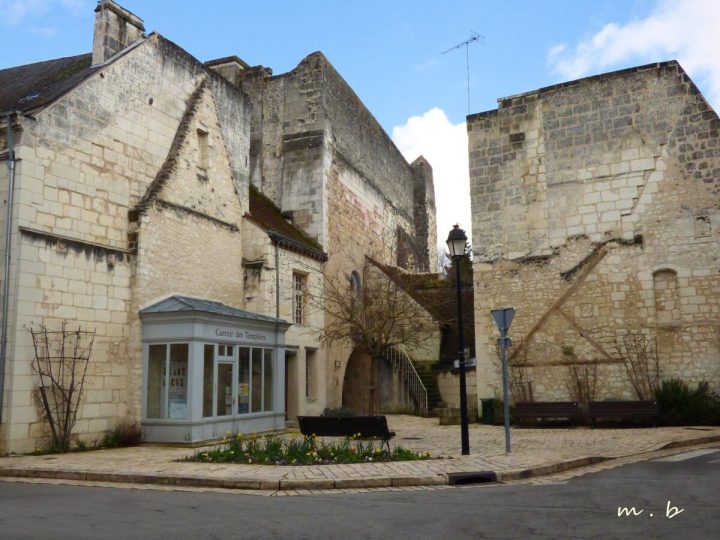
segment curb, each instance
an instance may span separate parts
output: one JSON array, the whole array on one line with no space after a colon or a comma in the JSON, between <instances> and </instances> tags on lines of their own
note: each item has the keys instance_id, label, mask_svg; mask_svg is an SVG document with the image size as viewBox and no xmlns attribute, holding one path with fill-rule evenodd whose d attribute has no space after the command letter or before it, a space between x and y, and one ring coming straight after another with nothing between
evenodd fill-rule
<instances>
[{"instance_id":1,"label":"curb","mask_svg":"<svg viewBox=\"0 0 720 540\"><path fill-rule=\"evenodd\" d=\"M710 443L720 441L720 434L691 440L670 442L654 450L613 457L591 456L524 469L501 472L489 471L469 471L420 475L329 479L325 478L309 479L291 479L265 480L254 478L227 479L210 477L182 476L147 474L61 470L27 469L7 467L0 467L0 478L24 478L154 485L250 490L268 490L275 491L298 490L318 490L453 485L464 485L497 482L505 482L549 475L595 464L658 451Z\"/></svg>"}]
</instances>

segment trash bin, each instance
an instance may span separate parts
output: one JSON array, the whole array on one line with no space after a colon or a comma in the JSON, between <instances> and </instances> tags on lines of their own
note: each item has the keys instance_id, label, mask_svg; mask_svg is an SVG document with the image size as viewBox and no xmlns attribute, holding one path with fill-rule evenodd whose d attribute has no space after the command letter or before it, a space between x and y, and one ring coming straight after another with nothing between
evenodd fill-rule
<instances>
[{"instance_id":1,"label":"trash bin","mask_svg":"<svg viewBox=\"0 0 720 540\"><path fill-rule=\"evenodd\" d=\"M481 399L482 414L481 421L484 424L493 424L494 419L493 404L494 399L490 398L488 399Z\"/></svg>"}]
</instances>

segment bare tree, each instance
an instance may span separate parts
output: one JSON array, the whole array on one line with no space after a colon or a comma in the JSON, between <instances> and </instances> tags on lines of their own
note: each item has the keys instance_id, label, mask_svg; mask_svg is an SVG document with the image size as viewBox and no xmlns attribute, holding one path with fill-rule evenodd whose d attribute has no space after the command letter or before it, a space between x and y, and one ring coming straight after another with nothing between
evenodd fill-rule
<instances>
[{"instance_id":1,"label":"bare tree","mask_svg":"<svg viewBox=\"0 0 720 540\"><path fill-rule=\"evenodd\" d=\"M39 396L46 421L48 422L56 448L66 451L70 450L70 437L76 420L84 385L85 378L94 340L95 331L83 331L79 326L77 330L67 330L67 323L63 322L60 331L50 331L42 325L37 329L29 328L34 348L33 369L40 377Z\"/></svg>"},{"instance_id":2,"label":"bare tree","mask_svg":"<svg viewBox=\"0 0 720 540\"><path fill-rule=\"evenodd\" d=\"M321 335L321 343L326 347L334 344L351 342L373 356L380 356L387 348L401 346L411 349L425 348L433 334L439 329L427 312L411 295L409 289L411 285L402 271L396 268L383 265L366 256L355 276L340 272L324 277L323 290L315 293L309 292L309 298L317 308L325 311L326 323Z\"/></svg>"}]
</instances>

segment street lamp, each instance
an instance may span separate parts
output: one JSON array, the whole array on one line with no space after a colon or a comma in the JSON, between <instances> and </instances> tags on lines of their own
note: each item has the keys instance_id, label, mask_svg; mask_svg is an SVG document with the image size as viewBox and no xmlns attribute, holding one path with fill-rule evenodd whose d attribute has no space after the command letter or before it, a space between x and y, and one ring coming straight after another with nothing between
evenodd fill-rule
<instances>
[{"instance_id":1,"label":"street lamp","mask_svg":"<svg viewBox=\"0 0 720 540\"><path fill-rule=\"evenodd\" d=\"M459 365L460 379L460 403L461 425L461 437L462 455L469 455L469 440L467 406L466 373L466 363L461 298L460 265L461 260L465 253L465 249L467 237L464 231L456 224L450 232L447 240L447 244L450 256L455 263L456 271L456 280L458 327Z\"/></svg>"}]
</instances>

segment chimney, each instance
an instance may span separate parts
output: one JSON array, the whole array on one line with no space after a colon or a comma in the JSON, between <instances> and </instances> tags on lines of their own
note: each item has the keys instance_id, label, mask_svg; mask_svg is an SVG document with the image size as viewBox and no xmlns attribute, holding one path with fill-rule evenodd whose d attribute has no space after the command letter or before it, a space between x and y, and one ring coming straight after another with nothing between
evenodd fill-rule
<instances>
[{"instance_id":1,"label":"chimney","mask_svg":"<svg viewBox=\"0 0 720 540\"><path fill-rule=\"evenodd\" d=\"M237 56L230 56L205 62L205 65L209 68L218 73L232 84L240 88L241 81L244 77L244 73L250 66Z\"/></svg>"},{"instance_id":2,"label":"chimney","mask_svg":"<svg viewBox=\"0 0 720 540\"><path fill-rule=\"evenodd\" d=\"M144 37L144 24L142 20L132 13L111 0L100 0L95 10L92 65L101 64L137 40Z\"/></svg>"}]
</instances>

